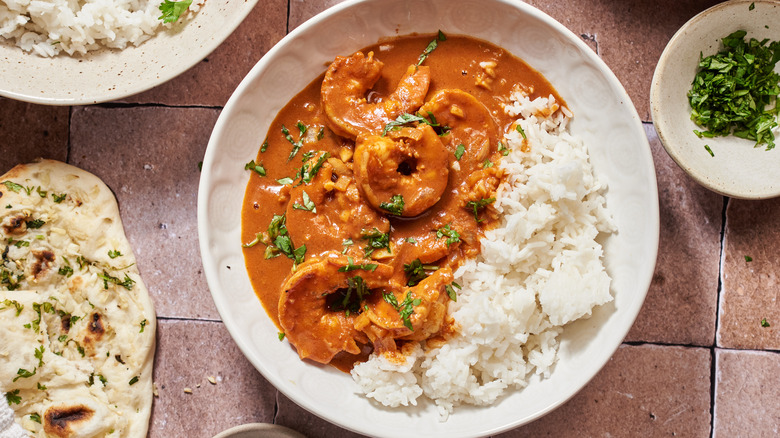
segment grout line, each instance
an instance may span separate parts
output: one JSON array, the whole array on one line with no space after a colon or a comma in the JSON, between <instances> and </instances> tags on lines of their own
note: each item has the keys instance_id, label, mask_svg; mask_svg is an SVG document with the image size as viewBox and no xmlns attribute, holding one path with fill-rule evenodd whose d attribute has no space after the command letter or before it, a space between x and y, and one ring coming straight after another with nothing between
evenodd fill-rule
<instances>
[{"instance_id":1,"label":"grout line","mask_svg":"<svg viewBox=\"0 0 780 438\"><path fill-rule=\"evenodd\" d=\"M184 321L203 322L220 323L224 322L220 319L201 318L191 317L174 317L158 316L156 318L159 322L160 320L165 321Z\"/></svg>"},{"instance_id":2,"label":"grout line","mask_svg":"<svg viewBox=\"0 0 780 438\"><path fill-rule=\"evenodd\" d=\"M719 320L721 296L723 292L723 273L725 257L725 234L727 223L727 217L726 213L730 198L724 195L723 200L723 204L721 217L722 221L720 233L720 247L718 269L718 276L715 321L715 330L713 342L710 348L711 356L710 385L710 411L711 415L710 426L710 437L714 437L715 423L715 404L716 394L717 372L716 350L718 350L718 344Z\"/></svg>"}]
</instances>

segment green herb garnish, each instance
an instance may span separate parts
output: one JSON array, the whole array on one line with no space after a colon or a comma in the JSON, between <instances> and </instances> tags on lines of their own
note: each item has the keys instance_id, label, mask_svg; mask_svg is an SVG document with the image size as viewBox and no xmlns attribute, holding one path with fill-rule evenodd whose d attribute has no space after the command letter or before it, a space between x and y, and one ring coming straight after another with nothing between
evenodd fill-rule
<instances>
[{"instance_id":1,"label":"green herb garnish","mask_svg":"<svg viewBox=\"0 0 780 438\"><path fill-rule=\"evenodd\" d=\"M6 398L9 406L13 404L20 404L21 402L21 397L19 396L20 390L16 389L14 390L6 393Z\"/></svg>"},{"instance_id":2,"label":"green herb garnish","mask_svg":"<svg viewBox=\"0 0 780 438\"><path fill-rule=\"evenodd\" d=\"M460 143L462 144L457 145L456 149L454 153L455 158L459 161L462 157L465 152L465 148L464 144Z\"/></svg>"},{"instance_id":3,"label":"green herb garnish","mask_svg":"<svg viewBox=\"0 0 780 438\"><path fill-rule=\"evenodd\" d=\"M129 385L132 385L138 382L139 378L139 376L135 376L129 381Z\"/></svg>"},{"instance_id":4,"label":"green herb garnish","mask_svg":"<svg viewBox=\"0 0 780 438\"><path fill-rule=\"evenodd\" d=\"M29 371L25 369L21 368L19 368L17 372L17 376L12 380L12 382L16 382L18 380L22 378L27 378L31 377L36 374L37 370L37 368L36 367L33 371Z\"/></svg>"},{"instance_id":5,"label":"green herb garnish","mask_svg":"<svg viewBox=\"0 0 780 438\"><path fill-rule=\"evenodd\" d=\"M391 197L391 202L382 202L379 207L395 215L401 215L403 211L404 207L404 201L402 195L398 194Z\"/></svg>"},{"instance_id":6,"label":"green herb garnish","mask_svg":"<svg viewBox=\"0 0 780 438\"><path fill-rule=\"evenodd\" d=\"M353 258L348 256L348 264L338 269L338 272L348 272L359 269L369 271L374 271L378 266L378 264L371 263L355 264Z\"/></svg>"},{"instance_id":7,"label":"green herb garnish","mask_svg":"<svg viewBox=\"0 0 780 438\"><path fill-rule=\"evenodd\" d=\"M745 255L744 257L746 262L752 262L753 260L751 256Z\"/></svg>"},{"instance_id":8,"label":"green herb garnish","mask_svg":"<svg viewBox=\"0 0 780 438\"><path fill-rule=\"evenodd\" d=\"M449 285L445 285L445 289L447 293L449 298L453 301L457 301L457 294L455 290L455 288L459 289L463 288L458 284L459 283L453 282Z\"/></svg>"},{"instance_id":9,"label":"green herb garnish","mask_svg":"<svg viewBox=\"0 0 780 438\"><path fill-rule=\"evenodd\" d=\"M109 250L108 252L108 256L112 259L114 259L123 255L119 250Z\"/></svg>"},{"instance_id":10,"label":"green herb garnish","mask_svg":"<svg viewBox=\"0 0 780 438\"><path fill-rule=\"evenodd\" d=\"M127 275L126 273L124 279L120 279L109 274L104 270L101 274L98 274L98 277L102 279L104 283L104 289L108 289L108 283L112 283L123 287L128 290L132 290L135 283L136 282Z\"/></svg>"},{"instance_id":11,"label":"green herb garnish","mask_svg":"<svg viewBox=\"0 0 780 438\"><path fill-rule=\"evenodd\" d=\"M293 147L288 157L288 161L292 160L292 159L298 152L302 148L303 144L303 137L308 129L300 120L296 124L299 130L299 140L295 141L288 130L283 124L281 128L282 133L287 141L291 143Z\"/></svg>"},{"instance_id":12,"label":"green herb garnish","mask_svg":"<svg viewBox=\"0 0 780 438\"><path fill-rule=\"evenodd\" d=\"M39 414L37 413L33 413L29 415L31 420L40 424L41 424L41 418Z\"/></svg>"},{"instance_id":13,"label":"green herb garnish","mask_svg":"<svg viewBox=\"0 0 780 438\"><path fill-rule=\"evenodd\" d=\"M408 264L404 264L403 268L407 278L407 286L411 287L417 285L421 281L429 276L428 271L435 271L439 269L439 267L435 265L423 265L419 258Z\"/></svg>"},{"instance_id":14,"label":"green herb garnish","mask_svg":"<svg viewBox=\"0 0 780 438\"><path fill-rule=\"evenodd\" d=\"M293 208L301 210L308 211L315 213L317 212L315 204L310 198L308 194L303 190L302 197L303 205L296 203L293 204Z\"/></svg>"},{"instance_id":15,"label":"green herb garnish","mask_svg":"<svg viewBox=\"0 0 780 438\"><path fill-rule=\"evenodd\" d=\"M192 2L192 0L173 1L165 0L159 5L159 10L163 13L158 19L163 21L163 23L169 23L176 22L184 12L188 9Z\"/></svg>"},{"instance_id":16,"label":"green herb garnish","mask_svg":"<svg viewBox=\"0 0 780 438\"><path fill-rule=\"evenodd\" d=\"M390 251L390 244L389 233L383 233L375 227L371 231L362 230L361 235L361 239L368 240L368 245L364 249L365 257L370 257L373 252L378 249L386 248Z\"/></svg>"},{"instance_id":17,"label":"green herb garnish","mask_svg":"<svg viewBox=\"0 0 780 438\"><path fill-rule=\"evenodd\" d=\"M249 161L251 162L246 163L244 170L249 170L254 172L260 176L266 176L266 170L263 165L262 162L258 164L253 160Z\"/></svg>"},{"instance_id":18,"label":"green herb garnish","mask_svg":"<svg viewBox=\"0 0 780 438\"><path fill-rule=\"evenodd\" d=\"M15 193L19 193L22 188L23 190L23 186L8 180L1 182L8 188L6 189L10 190Z\"/></svg>"},{"instance_id":19,"label":"green herb garnish","mask_svg":"<svg viewBox=\"0 0 780 438\"><path fill-rule=\"evenodd\" d=\"M760 323L762 327L770 327L770 325L766 318L763 318Z\"/></svg>"},{"instance_id":20,"label":"green herb garnish","mask_svg":"<svg viewBox=\"0 0 780 438\"><path fill-rule=\"evenodd\" d=\"M383 293L383 299L394 307L398 312L404 324L408 329L413 331L413 327L409 317L414 313L414 306L417 306L421 304L421 299L413 299L413 293L409 290L403 302L399 304L393 293Z\"/></svg>"},{"instance_id":21,"label":"green herb garnish","mask_svg":"<svg viewBox=\"0 0 780 438\"><path fill-rule=\"evenodd\" d=\"M479 215L478 211L484 208L496 200L492 197L487 199L483 198L478 201L470 201L466 203L467 207L473 211L474 217L477 222L483 221L485 219L479 219Z\"/></svg>"},{"instance_id":22,"label":"green herb garnish","mask_svg":"<svg viewBox=\"0 0 780 438\"><path fill-rule=\"evenodd\" d=\"M438 42L442 41L446 41L446 36L440 29L436 37L436 38L432 40L424 50L422 54L419 57L417 65L420 66L427 58L438 46Z\"/></svg>"},{"instance_id":23,"label":"green herb garnish","mask_svg":"<svg viewBox=\"0 0 780 438\"><path fill-rule=\"evenodd\" d=\"M444 227L437 230L436 235L437 238L447 237L446 243L448 247L452 244L460 242L460 234L455 230L451 228L450 223Z\"/></svg>"},{"instance_id":24,"label":"green herb garnish","mask_svg":"<svg viewBox=\"0 0 780 438\"><path fill-rule=\"evenodd\" d=\"M755 141L755 146L766 144L767 151L775 147L772 129L777 126L778 105L775 100L780 92L780 75L772 71L780 57L780 42L759 41L753 38L745 42L746 31L739 30L722 39L724 49L714 55L705 57L700 53L699 70L694 79L688 97L692 110L691 119L706 131L693 130L698 137L711 137L731 135ZM774 108L767 110L766 106L774 102Z\"/></svg>"}]
</instances>

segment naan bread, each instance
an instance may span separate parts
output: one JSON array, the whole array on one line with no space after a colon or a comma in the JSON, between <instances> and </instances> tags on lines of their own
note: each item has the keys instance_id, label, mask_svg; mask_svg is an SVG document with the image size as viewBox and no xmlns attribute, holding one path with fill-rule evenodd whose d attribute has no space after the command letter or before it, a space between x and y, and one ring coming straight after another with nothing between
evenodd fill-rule
<instances>
[{"instance_id":1,"label":"naan bread","mask_svg":"<svg viewBox=\"0 0 780 438\"><path fill-rule=\"evenodd\" d=\"M62 162L44 160L31 164L17 166L0 178L0 391L14 410L17 422L34 437L146 437L153 398L152 377L156 321L149 295L140 277L132 250L124 233L116 201L109 188L94 175Z\"/></svg>"}]
</instances>

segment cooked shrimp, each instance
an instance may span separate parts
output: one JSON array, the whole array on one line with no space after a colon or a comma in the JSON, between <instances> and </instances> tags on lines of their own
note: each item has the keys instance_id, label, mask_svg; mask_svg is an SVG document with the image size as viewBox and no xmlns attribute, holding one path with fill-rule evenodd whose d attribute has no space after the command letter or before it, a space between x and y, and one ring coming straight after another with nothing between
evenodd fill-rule
<instances>
[{"instance_id":1,"label":"cooked shrimp","mask_svg":"<svg viewBox=\"0 0 780 438\"><path fill-rule=\"evenodd\" d=\"M417 216L438 202L447 187L449 170L448 163L448 152L433 129L426 124L416 128L407 128L389 132L387 136L374 135L360 136L357 142L353 159L355 177L359 190L372 206L378 210L406 217ZM400 208L399 198L403 201Z\"/></svg>"},{"instance_id":2,"label":"cooked shrimp","mask_svg":"<svg viewBox=\"0 0 780 438\"><path fill-rule=\"evenodd\" d=\"M465 152L460 161L475 161L481 164L488 156L492 146L497 145L498 132L494 121L488 109L472 95L459 89L444 89L435 93L420 109L421 114L432 113L439 124L450 128L449 134L442 137L450 151L455 152L458 146L462 144L465 148Z\"/></svg>"},{"instance_id":3,"label":"cooked shrimp","mask_svg":"<svg viewBox=\"0 0 780 438\"><path fill-rule=\"evenodd\" d=\"M320 259L311 259L299 265L297 270L284 282L278 308L280 322L286 337L295 348L302 359L308 358L321 363L329 363L337 353L344 351L353 354L359 354L361 349L358 343L366 344L369 338L355 328L354 322L358 312L351 312L348 303L359 303L351 299L368 293L372 289L388 287L388 280L392 274L392 267L378 263L374 270L366 269L350 270L346 267L368 263L363 261L353 261L337 252L332 252Z\"/></svg>"},{"instance_id":4,"label":"cooked shrimp","mask_svg":"<svg viewBox=\"0 0 780 438\"><path fill-rule=\"evenodd\" d=\"M371 295L366 301L364 311L356 322L356 326L364 332L374 344L376 351L378 343L384 347L380 351L393 351L394 341L391 345L390 339L413 340L419 341L427 339L441 330L447 312L448 296L445 290L446 285L452 282L453 276L451 269L446 266L438 270L415 286L405 290L398 290L394 293L376 294Z\"/></svg>"},{"instance_id":5,"label":"cooked shrimp","mask_svg":"<svg viewBox=\"0 0 780 438\"><path fill-rule=\"evenodd\" d=\"M422 105L430 83L430 67L410 65L394 91L379 102L369 103L365 96L380 78L383 63L375 59L372 51L366 56L360 51L348 57L337 57L327 70L321 88L321 101L331 129L338 135L354 139L359 135L380 132L386 124L404 113L413 113Z\"/></svg>"}]
</instances>

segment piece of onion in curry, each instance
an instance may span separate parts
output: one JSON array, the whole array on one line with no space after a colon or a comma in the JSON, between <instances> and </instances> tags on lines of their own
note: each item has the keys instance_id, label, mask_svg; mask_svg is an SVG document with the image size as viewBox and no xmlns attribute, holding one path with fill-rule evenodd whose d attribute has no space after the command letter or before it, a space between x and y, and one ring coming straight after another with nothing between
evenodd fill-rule
<instances>
[{"instance_id":1,"label":"piece of onion in curry","mask_svg":"<svg viewBox=\"0 0 780 438\"><path fill-rule=\"evenodd\" d=\"M276 116L255 160L245 166L251 173L242 210L242 235L246 265L254 290L271 318L301 357L347 370L371 352L396 352L405 342L441 342L458 329L447 313L448 302L457 298L458 284L453 282L453 273L464 259L478 255L480 236L497 223L498 214L491 206L505 172L497 165L506 149L500 141L506 131L515 127L500 106L515 86L522 86L531 97L552 95L563 102L546 79L518 58L487 42L463 36L449 36L445 42L441 36L407 36L386 40L348 56L337 57L326 72L294 97ZM421 61L421 54L434 38L439 45Z\"/></svg>"}]
</instances>

